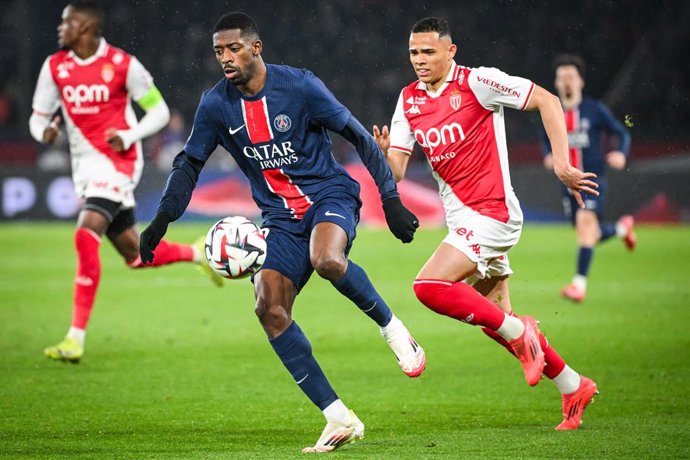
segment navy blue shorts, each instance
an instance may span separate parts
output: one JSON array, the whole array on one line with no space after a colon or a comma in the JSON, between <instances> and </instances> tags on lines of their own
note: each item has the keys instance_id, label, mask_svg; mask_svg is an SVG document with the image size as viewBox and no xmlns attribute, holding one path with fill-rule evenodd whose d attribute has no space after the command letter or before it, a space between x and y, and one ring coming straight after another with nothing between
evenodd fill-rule
<instances>
[{"instance_id":1,"label":"navy blue shorts","mask_svg":"<svg viewBox=\"0 0 690 460\"><path fill-rule=\"evenodd\" d=\"M267 254L262 269L269 269L277 271L292 281L294 285L299 292L309 279L314 269L311 264L309 250L311 233L315 226L322 222L331 222L342 228L347 233L348 241L344 254L348 255L356 235L356 227L359 221L359 212L361 204L356 198L345 194L339 194L326 197L310 207L301 220L284 220L270 219L265 222L263 228L268 228L269 232L267 236Z\"/></svg>"},{"instance_id":2,"label":"navy blue shorts","mask_svg":"<svg viewBox=\"0 0 690 460\"><path fill-rule=\"evenodd\" d=\"M607 189L607 182L605 177L599 177L592 180L599 185L598 190L600 195L596 196L586 193L582 193L582 198L584 202L586 210L590 210L595 212L600 222L603 222L604 212L604 207ZM575 225L576 210L580 209L576 199L568 190L564 188L564 195L562 200L565 214L570 220L573 225Z\"/></svg>"}]
</instances>

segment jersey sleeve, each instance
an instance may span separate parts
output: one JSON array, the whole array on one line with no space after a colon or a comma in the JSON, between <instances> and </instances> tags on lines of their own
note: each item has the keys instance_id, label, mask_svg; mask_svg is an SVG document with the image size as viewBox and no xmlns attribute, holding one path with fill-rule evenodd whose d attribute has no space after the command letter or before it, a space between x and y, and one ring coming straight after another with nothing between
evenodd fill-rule
<instances>
[{"instance_id":1,"label":"jersey sleeve","mask_svg":"<svg viewBox=\"0 0 690 460\"><path fill-rule=\"evenodd\" d=\"M480 67L471 71L468 81L470 87L476 97L482 106L488 110L495 111L501 106L524 110L528 104L534 89L534 83L527 79L520 77L511 76L495 68Z\"/></svg>"},{"instance_id":2,"label":"jersey sleeve","mask_svg":"<svg viewBox=\"0 0 690 460\"><path fill-rule=\"evenodd\" d=\"M597 103L602 119L603 126L609 133L618 137L619 143L618 150L622 151L627 156L629 152L630 144L630 135L621 122L617 120L611 111L602 103Z\"/></svg>"},{"instance_id":3,"label":"jersey sleeve","mask_svg":"<svg viewBox=\"0 0 690 460\"><path fill-rule=\"evenodd\" d=\"M41 68L33 97L32 106L33 111L45 117L49 117L60 107L60 99L58 87L53 79L50 69L50 56L44 62Z\"/></svg>"},{"instance_id":4,"label":"jersey sleeve","mask_svg":"<svg viewBox=\"0 0 690 460\"><path fill-rule=\"evenodd\" d=\"M159 103L163 99L161 94L155 86L152 76L139 60L132 55L127 74L127 80L126 84L128 92L132 99L138 103L145 111Z\"/></svg>"},{"instance_id":5,"label":"jersey sleeve","mask_svg":"<svg viewBox=\"0 0 690 460\"><path fill-rule=\"evenodd\" d=\"M391 123L390 134L390 149L394 149L402 152L411 155L414 146L415 140L411 127L404 112L403 103L403 91L401 91Z\"/></svg>"},{"instance_id":6,"label":"jersey sleeve","mask_svg":"<svg viewBox=\"0 0 690 460\"><path fill-rule=\"evenodd\" d=\"M320 125L334 132L340 133L346 125L351 115L349 110L341 103L336 98L333 94L324 84L321 80L310 72L307 72L303 83L304 98L310 119Z\"/></svg>"},{"instance_id":7,"label":"jersey sleeve","mask_svg":"<svg viewBox=\"0 0 690 460\"><path fill-rule=\"evenodd\" d=\"M217 131L217 124L211 104L211 98L210 94L205 92L202 96L196 112L191 132L184 146L184 151L192 157L202 161L206 161L220 143Z\"/></svg>"}]
</instances>

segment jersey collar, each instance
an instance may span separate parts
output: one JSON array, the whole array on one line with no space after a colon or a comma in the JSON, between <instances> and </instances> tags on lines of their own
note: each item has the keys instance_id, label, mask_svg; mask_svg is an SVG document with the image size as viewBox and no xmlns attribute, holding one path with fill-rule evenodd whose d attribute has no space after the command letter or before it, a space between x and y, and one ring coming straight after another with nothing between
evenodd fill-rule
<instances>
[{"instance_id":1,"label":"jersey collar","mask_svg":"<svg viewBox=\"0 0 690 460\"><path fill-rule=\"evenodd\" d=\"M107 49L108 45L105 39L101 37L99 42L99 46L94 54L85 59L79 58L71 49L68 53L68 56L74 60L78 65L85 66L90 64L99 58L107 55Z\"/></svg>"},{"instance_id":2,"label":"jersey collar","mask_svg":"<svg viewBox=\"0 0 690 460\"><path fill-rule=\"evenodd\" d=\"M436 97L440 95L445 89L449 83L453 81L456 71L457 65L454 60L453 60L444 84L435 92L430 92L427 88L426 83L419 81L415 89L426 91L428 95L432 97Z\"/></svg>"}]
</instances>

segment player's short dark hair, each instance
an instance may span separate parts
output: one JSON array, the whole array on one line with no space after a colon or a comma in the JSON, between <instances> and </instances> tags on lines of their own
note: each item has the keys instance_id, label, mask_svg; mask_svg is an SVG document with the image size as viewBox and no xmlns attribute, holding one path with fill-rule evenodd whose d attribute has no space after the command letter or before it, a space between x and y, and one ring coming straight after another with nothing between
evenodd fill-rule
<instances>
[{"instance_id":1,"label":"player's short dark hair","mask_svg":"<svg viewBox=\"0 0 690 460\"><path fill-rule=\"evenodd\" d=\"M429 17L418 20L413 26L411 32L412 33L436 32L439 34L439 38L448 36L450 39L451 33L448 21L434 17Z\"/></svg>"},{"instance_id":2,"label":"player's short dark hair","mask_svg":"<svg viewBox=\"0 0 690 460\"><path fill-rule=\"evenodd\" d=\"M100 34L102 31L105 20L105 11L101 4L95 1L89 0L74 0L67 5L73 9L73 10L87 15L96 20L96 32Z\"/></svg>"},{"instance_id":3,"label":"player's short dark hair","mask_svg":"<svg viewBox=\"0 0 690 460\"><path fill-rule=\"evenodd\" d=\"M584 79L585 75L585 62L583 58L579 55L571 54L564 53L556 56L553 61L552 66L554 73L560 66L573 66L577 69L580 76Z\"/></svg>"},{"instance_id":4,"label":"player's short dark hair","mask_svg":"<svg viewBox=\"0 0 690 460\"><path fill-rule=\"evenodd\" d=\"M254 35L258 40L260 37L259 29L252 17L245 13L237 11L224 14L216 23L213 30L213 33L225 30L230 30L239 29L241 36L250 35Z\"/></svg>"}]
</instances>

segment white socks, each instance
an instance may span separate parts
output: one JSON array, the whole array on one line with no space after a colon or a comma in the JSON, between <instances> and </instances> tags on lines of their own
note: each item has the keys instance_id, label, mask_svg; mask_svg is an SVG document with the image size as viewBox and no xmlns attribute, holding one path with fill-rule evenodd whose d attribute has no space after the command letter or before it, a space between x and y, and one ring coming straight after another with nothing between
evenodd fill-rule
<instances>
[{"instance_id":1,"label":"white socks","mask_svg":"<svg viewBox=\"0 0 690 460\"><path fill-rule=\"evenodd\" d=\"M587 285L587 277L584 276L579 274L576 274L573 278L571 283L583 291L586 291Z\"/></svg>"},{"instance_id":2,"label":"white socks","mask_svg":"<svg viewBox=\"0 0 690 460\"><path fill-rule=\"evenodd\" d=\"M380 328L382 335L384 335L390 331L400 327L403 326L402 322L394 315L393 314L389 322L386 326L380 327Z\"/></svg>"},{"instance_id":3,"label":"white socks","mask_svg":"<svg viewBox=\"0 0 690 460\"><path fill-rule=\"evenodd\" d=\"M523 323L519 318L506 314L504 320L503 324L495 331L500 335L507 341L511 341L516 339L520 337L523 333L525 328Z\"/></svg>"},{"instance_id":4,"label":"white socks","mask_svg":"<svg viewBox=\"0 0 690 460\"><path fill-rule=\"evenodd\" d=\"M628 233L628 230L626 226L622 225L620 221L616 223L615 228L616 236L620 238L624 238Z\"/></svg>"},{"instance_id":5,"label":"white socks","mask_svg":"<svg viewBox=\"0 0 690 460\"><path fill-rule=\"evenodd\" d=\"M203 259L201 258L205 257L205 255L200 253L196 246L197 245L191 245L191 247L193 251L193 259L192 261L196 263L201 263Z\"/></svg>"},{"instance_id":6,"label":"white socks","mask_svg":"<svg viewBox=\"0 0 690 460\"><path fill-rule=\"evenodd\" d=\"M349 410L339 398L322 411L328 423L334 423L346 425L350 423L350 415Z\"/></svg>"},{"instance_id":7,"label":"white socks","mask_svg":"<svg viewBox=\"0 0 690 460\"><path fill-rule=\"evenodd\" d=\"M86 331L83 329L78 328L71 326L68 331L67 336L68 337L76 340L83 348L85 340L85 335Z\"/></svg>"},{"instance_id":8,"label":"white socks","mask_svg":"<svg viewBox=\"0 0 690 460\"><path fill-rule=\"evenodd\" d=\"M579 387L581 382L581 378L579 374L572 369L567 365L566 365L562 371L554 378L552 380L562 394L569 394L575 392Z\"/></svg>"}]
</instances>

